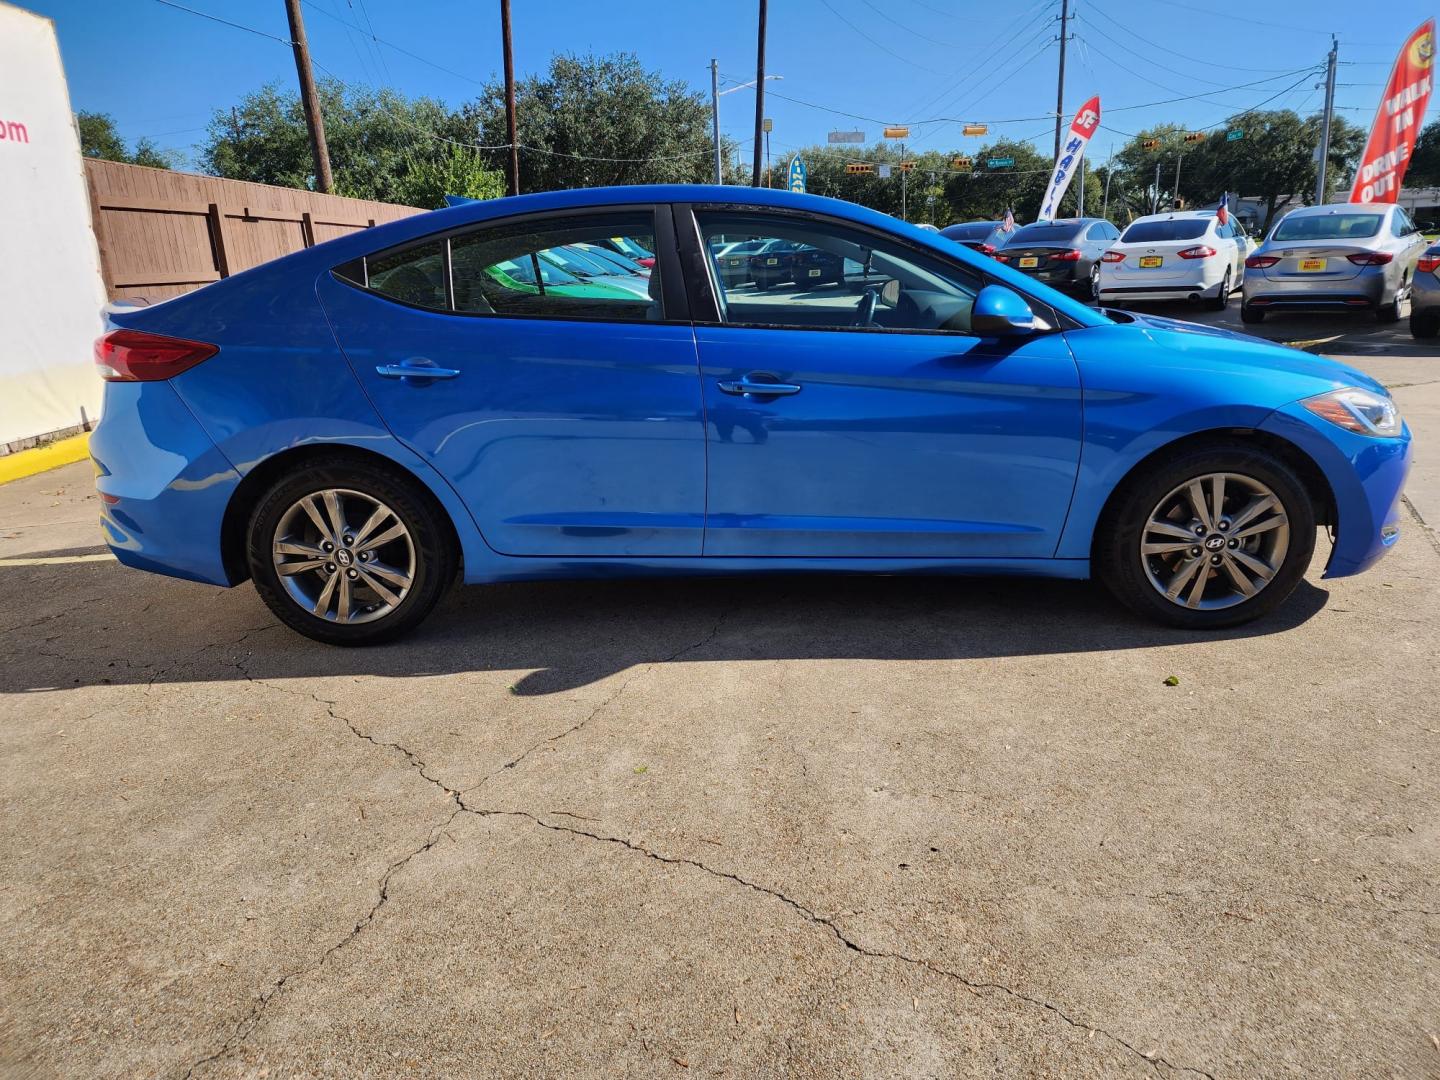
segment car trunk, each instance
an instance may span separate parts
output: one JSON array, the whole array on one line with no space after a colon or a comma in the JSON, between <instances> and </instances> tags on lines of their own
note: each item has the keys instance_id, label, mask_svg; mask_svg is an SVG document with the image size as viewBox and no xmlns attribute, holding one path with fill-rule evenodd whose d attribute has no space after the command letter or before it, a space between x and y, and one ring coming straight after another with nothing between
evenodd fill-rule
<instances>
[{"instance_id":1,"label":"car trunk","mask_svg":"<svg viewBox=\"0 0 1440 1080\"><path fill-rule=\"evenodd\" d=\"M1362 271L1363 266L1350 262L1348 256L1374 254L1373 249L1349 244L1321 241L1304 241L1282 246L1270 244L1262 254L1279 257L1280 261L1272 266L1258 270L1267 279L1285 281L1312 280L1322 282L1344 281L1354 278Z\"/></svg>"},{"instance_id":2,"label":"car trunk","mask_svg":"<svg viewBox=\"0 0 1440 1080\"><path fill-rule=\"evenodd\" d=\"M1123 252L1126 257L1120 263L1107 265L1107 279L1113 271L1113 283L1107 280L1106 287L1161 287L1172 284L1178 287L1191 285L1201 278L1204 259L1183 259L1179 253L1199 246L1211 246L1203 236L1170 241L1142 242L1118 245L1113 249Z\"/></svg>"}]
</instances>

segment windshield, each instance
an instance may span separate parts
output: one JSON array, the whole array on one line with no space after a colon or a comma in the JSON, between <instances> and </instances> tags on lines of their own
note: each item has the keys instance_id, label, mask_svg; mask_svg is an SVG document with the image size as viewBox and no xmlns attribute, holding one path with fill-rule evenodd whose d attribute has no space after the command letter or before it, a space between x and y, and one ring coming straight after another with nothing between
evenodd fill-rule
<instances>
[{"instance_id":1,"label":"windshield","mask_svg":"<svg viewBox=\"0 0 1440 1080\"><path fill-rule=\"evenodd\" d=\"M1384 215L1369 213L1329 213L1318 215L1291 215L1282 220L1274 234L1273 239L1282 241L1295 240L1315 240L1360 239L1372 237L1378 234Z\"/></svg>"},{"instance_id":2,"label":"windshield","mask_svg":"<svg viewBox=\"0 0 1440 1080\"><path fill-rule=\"evenodd\" d=\"M1211 218L1180 218L1154 221L1141 221L1130 225L1121 237L1121 243L1145 243L1197 239L1206 234Z\"/></svg>"},{"instance_id":3,"label":"windshield","mask_svg":"<svg viewBox=\"0 0 1440 1080\"><path fill-rule=\"evenodd\" d=\"M1068 242L1076 235L1078 227L1074 224L1035 223L1022 228L1015 232L1006 243L1006 247L1028 244L1041 243Z\"/></svg>"}]
</instances>

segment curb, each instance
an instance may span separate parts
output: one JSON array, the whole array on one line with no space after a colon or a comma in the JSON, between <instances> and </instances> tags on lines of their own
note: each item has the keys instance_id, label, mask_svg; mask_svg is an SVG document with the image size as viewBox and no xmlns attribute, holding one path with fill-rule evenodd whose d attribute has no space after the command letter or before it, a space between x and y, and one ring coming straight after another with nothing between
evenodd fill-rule
<instances>
[{"instance_id":1,"label":"curb","mask_svg":"<svg viewBox=\"0 0 1440 1080\"><path fill-rule=\"evenodd\" d=\"M88 433L57 441L46 446L22 451L0 457L0 484L35 475L65 465L83 460L88 457Z\"/></svg>"}]
</instances>

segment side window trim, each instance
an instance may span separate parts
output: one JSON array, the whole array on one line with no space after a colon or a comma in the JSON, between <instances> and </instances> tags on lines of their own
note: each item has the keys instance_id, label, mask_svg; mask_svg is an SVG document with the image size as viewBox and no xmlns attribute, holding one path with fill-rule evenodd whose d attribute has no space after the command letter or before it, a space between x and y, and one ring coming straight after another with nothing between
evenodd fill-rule
<instances>
[{"instance_id":1,"label":"side window trim","mask_svg":"<svg viewBox=\"0 0 1440 1080\"><path fill-rule=\"evenodd\" d=\"M473 318L501 318L590 322L616 322L633 325L690 324L689 308L676 253L676 231L671 204L640 202L572 207L492 218L426 234L388 247L369 252L329 268L332 277L389 303L416 310L454 317ZM452 241L479 230L557 221L582 215L641 213L651 213L655 232L656 258L661 274L661 319L654 322L563 314L523 314L456 310L451 247ZM441 245L446 303L445 309L412 303L380 292L369 284L369 264L371 260L396 255L437 242Z\"/></svg>"},{"instance_id":2,"label":"side window trim","mask_svg":"<svg viewBox=\"0 0 1440 1080\"><path fill-rule=\"evenodd\" d=\"M973 333L944 330L905 329L871 329L844 327L802 326L790 324L750 324L726 322L721 318L712 268L705 252L697 212L702 210L750 212L816 221L875 235L921 257L942 263L953 262L961 271L975 275L982 287L993 284L1008 288L1024 298L1034 311L1054 328L1049 333L1062 332L1072 322L1049 304L1006 282L999 281L983 270L965 266L939 252L932 252L912 245L902 238L879 232L860 224L808 212L788 211L769 206L698 204L676 204L677 228L681 261L684 269L692 271L685 276L693 324L699 326L718 326L739 329L793 330L815 332L847 332L975 337Z\"/></svg>"}]
</instances>

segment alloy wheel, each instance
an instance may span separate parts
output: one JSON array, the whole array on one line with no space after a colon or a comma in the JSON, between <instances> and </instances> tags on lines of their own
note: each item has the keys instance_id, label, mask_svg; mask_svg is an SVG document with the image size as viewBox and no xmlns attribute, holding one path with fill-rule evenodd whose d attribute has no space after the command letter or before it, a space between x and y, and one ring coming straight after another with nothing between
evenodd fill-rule
<instances>
[{"instance_id":1,"label":"alloy wheel","mask_svg":"<svg viewBox=\"0 0 1440 1080\"><path fill-rule=\"evenodd\" d=\"M399 606L409 592L416 573L416 548L408 528L392 509L374 497L351 489L325 489L301 497L282 516L273 536L272 557L278 577L292 600L314 616L342 624L361 624L383 618Z\"/></svg>"},{"instance_id":2,"label":"alloy wheel","mask_svg":"<svg viewBox=\"0 0 1440 1080\"><path fill-rule=\"evenodd\" d=\"M1283 565L1290 543L1289 520L1282 502L1269 487L1253 478L1230 471L1200 475L1173 488L1152 510L1141 533L1139 554L1150 584L1169 602L1193 610L1217 610L1232 607L1255 597L1268 586Z\"/></svg>"}]
</instances>

